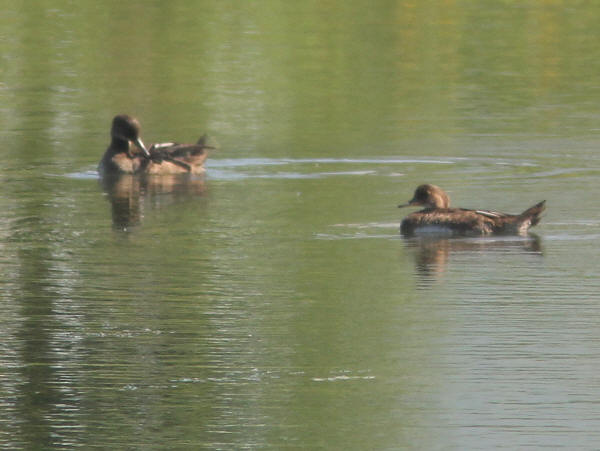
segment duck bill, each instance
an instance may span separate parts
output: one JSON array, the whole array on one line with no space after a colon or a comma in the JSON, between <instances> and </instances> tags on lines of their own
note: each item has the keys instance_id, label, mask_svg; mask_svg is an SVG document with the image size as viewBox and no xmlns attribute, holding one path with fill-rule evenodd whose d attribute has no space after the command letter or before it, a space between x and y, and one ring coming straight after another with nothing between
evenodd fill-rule
<instances>
[{"instance_id":1,"label":"duck bill","mask_svg":"<svg viewBox=\"0 0 600 451\"><path fill-rule=\"evenodd\" d=\"M414 206L418 206L421 205L417 202L413 200L412 200L407 203L398 205L398 208L402 208Z\"/></svg>"},{"instance_id":2,"label":"duck bill","mask_svg":"<svg viewBox=\"0 0 600 451\"><path fill-rule=\"evenodd\" d=\"M146 157L148 158L150 157L150 153L149 152L146 148L141 139L138 137L134 142L143 152Z\"/></svg>"}]
</instances>

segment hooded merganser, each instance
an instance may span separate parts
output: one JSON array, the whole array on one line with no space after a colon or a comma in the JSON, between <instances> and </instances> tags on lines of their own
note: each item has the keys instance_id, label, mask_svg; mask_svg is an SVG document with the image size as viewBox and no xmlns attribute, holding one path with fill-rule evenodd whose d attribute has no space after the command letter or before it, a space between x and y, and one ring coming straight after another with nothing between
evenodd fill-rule
<instances>
[{"instance_id":1,"label":"hooded merganser","mask_svg":"<svg viewBox=\"0 0 600 451\"><path fill-rule=\"evenodd\" d=\"M496 211L449 208L450 200L447 194L437 186L429 184L419 185L415 191L413 198L406 204L398 205L399 208L410 206L422 206L426 208L410 214L402 221L400 230L403 235L409 236L421 233L430 233L464 235L515 234L525 234L529 228L538 224L540 220L540 214L545 210L545 200L517 215L504 214Z\"/></svg>"},{"instance_id":2,"label":"hooded merganser","mask_svg":"<svg viewBox=\"0 0 600 451\"><path fill-rule=\"evenodd\" d=\"M207 139L206 135L200 138L196 144L186 144L168 143L154 144L147 150L140 138L140 125L137 119L126 115L116 115L113 120L111 130L111 142L98 166L99 173L103 175L116 174L176 174L183 173L200 174L204 172L203 164L207 156L206 150L214 148L206 144Z\"/></svg>"}]
</instances>

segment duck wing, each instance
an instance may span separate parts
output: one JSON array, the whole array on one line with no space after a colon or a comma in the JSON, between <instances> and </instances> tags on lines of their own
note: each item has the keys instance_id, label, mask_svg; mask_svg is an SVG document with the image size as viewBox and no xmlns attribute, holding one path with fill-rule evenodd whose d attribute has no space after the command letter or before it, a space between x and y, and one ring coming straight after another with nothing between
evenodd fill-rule
<instances>
[{"instance_id":1,"label":"duck wing","mask_svg":"<svg viewBox=\"0 0 600 451\"><path fill-rule=\"evenodd\" d=\"M160 163L164 161L168 161L187 168L191 165L201 165L207 157L207 149L212 148L203 144L189 144L167 143L154 144L149 150L150 154L150 159L156 163Z\"/></svg>"},{"instance_id":2,"label":"duck wing","mask_svg":"<svg viewBox=\"0 0 600 451\"><path fill-rule=\"evenodd\" d=\"M514 215L507 214L505 213L492 210L469 210L481 215L482 215L486 217L494 219L499 218L504 218L509 217Z\"/></svg>"}]
</instances>

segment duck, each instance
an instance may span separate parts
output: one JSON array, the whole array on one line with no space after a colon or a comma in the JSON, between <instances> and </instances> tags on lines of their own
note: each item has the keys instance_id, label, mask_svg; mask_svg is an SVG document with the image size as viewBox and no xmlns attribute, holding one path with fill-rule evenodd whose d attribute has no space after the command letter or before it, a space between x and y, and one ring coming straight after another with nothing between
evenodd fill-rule
<instances>
[{"instance_id":1,"label":"duck","mask_svg":"<svg viewBox=\"0 0 600 451\"><path fill-rule=\"evenodd\" d=\"M398 205L399 208L414 206L421 206L425 209L411 213L402 220L400 228L401 235L412 236L420 234L435 234L472 236L485 235L521 235L526 234L530 227L537 225L541 219L541 214L545 209L545 200L538 203L519 214L513 215L490 210L478 210L459 208L450 208L450 198L440 187L430 184L422 184L416 188L412 199L404 204Z\"/></svg>"},{"instance_id":2,"label":"duck","mask_svg":"<svg viewBox=\"0 0 600 451\"><path fill-rule=\"evenodd\" d=\"M201 174L205 171L203 165L208 155L207 150L215 148L207 144L207 135L202 136L195 144L181 144L170 142L154 144L147 149L140 137L141 126L137 118L124 114L119 114L113 118L111 129L111 141L98 166L98 172L102 175L131 174L152 174L156 175L169 174Z\"/></svg>"}]
</instances>

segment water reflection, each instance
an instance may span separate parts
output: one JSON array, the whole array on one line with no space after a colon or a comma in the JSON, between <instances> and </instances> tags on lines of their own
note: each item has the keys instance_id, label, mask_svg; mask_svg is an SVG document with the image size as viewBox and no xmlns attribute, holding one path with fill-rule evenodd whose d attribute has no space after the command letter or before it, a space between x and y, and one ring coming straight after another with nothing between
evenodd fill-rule
<instances>
[{"instance_id":1,"label":"water reflection","mask_svg":"<svg viewBox=\"0 0 600 451\"><path fill-rule=\"evenodd\" d=\"M205 192L205 181L203 177L193 176L186 174L178 174L157 176L147 175L136 175L125 174L121 175L109 176L100 179L101 184L111 203L112 224L115 229L125 231L142 223L144 207L148 202L154 207L161 207L176 202L182 198L190 196L201 195Z\"/></svg>"},{"instance_id":2,"label":"water reflection","mask_svg":"<svg viewBox=\"0 0 600 451\"><path fill-rule=\"evenodd\" d=\"M420 286L428 286L435 282L447 269L450 263L451 254L468 253L472 254L485 252L500 253L522 253L543 255L543 249L540 238L533 233L526 236L510 237L479 237L475 238L453 237L410 237L404 238L407 248L411 249L414 255L416 273L418 277Z\"/></svg>"},{"instance_id":3,"label":"water reflection","mask_svg":"<svg viewBox=\"0 0 600 451\"><path fill-rule=\"evenodd\" d=\"M51 284L51 270L48 263L51 259L47 248L32 250L21 250L18 256L21 267L19 282L21 313L23 320L15 337L21 348L19 373L18 378L20 382L15 394L19 399L15 420L19 418L21 432L34 447L48 447L55 444L52 435L49 417L57 412L59 405L68 406L69 404L61 393L61 389L54 382L58 378L56 368L58 364L57 349L53 349L53 335L57 327L55 312L56 293Z\"/></svg>"}]
</instances>

